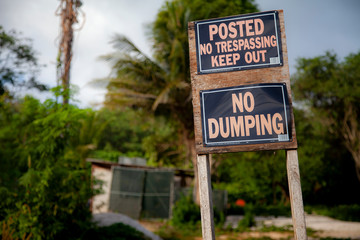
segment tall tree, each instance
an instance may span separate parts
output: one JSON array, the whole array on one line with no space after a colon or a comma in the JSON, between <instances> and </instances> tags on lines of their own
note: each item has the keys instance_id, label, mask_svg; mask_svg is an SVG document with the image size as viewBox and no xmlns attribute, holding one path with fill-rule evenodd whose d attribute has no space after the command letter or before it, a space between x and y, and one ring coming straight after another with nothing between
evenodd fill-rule
<instances>
[{"instance_id":1,"label":"tall tree","mask_svg":"<svg viewBox=\"0 0 360 240\"><path fill-rule=\"evenodd\" d=\"M109 106L122 105L144 107L158 114L167 116L169 120L177 123L181 130L182 142L186 147L185 159L191 159L196 170L196 158L193 128L193 116L189 66L187 27L189 21L253 12L258 11L252 0L235 1L213 0L209 1L199 0L173 0L164 3L149 31L149 38L153 48L153 58L149 58L124 36L116 36L113 42L116 52L103 57L111 62L114 72L109 82L105 105Z\"/></svg>"},{"instance_id":2,"label":"tall tree","mask_svg":"<svg viewBox=\"0 0 360 240\"><path fill-rule=\"evenodd\" d=\"M45 90L48 88L45 85L41 84L36 81L36 75L40 68L36 54L34 50L31 45L31 40L25 38L21 38L20 34L13 30L6 32L1 25L0 28L0 96L9 91L9 89L5 86L8 84L14 86L23 86L31 88L33 87L41 90Z\"/></svg>"},{"instance_id":3,"label":"tall tree","mask_svg":"<svg viewBox=\"0 0 360 240\"><path fill-rule=\"evenodd\" d=\"M359 122L360 110L360 53L352 54L346 57L344 61L340 62L335 54L328 52L325 55L308 59L300 59L298 62L297 73L293 78L293 85L295 100L300 101L314 117L314 121L316 121L327 127L328 133L341 139L343 144L353 157L357 176L360 182L360 126Z\"/></svg>"},{"instance_id":4,"label":"tall tree","mask_svg":"<svg viewBox=\"0 0 360 240\"><path fill-rule=\"evenodd\" d=\"M61 16L61 31L59 47L57 63L57 76L59 82L61 80L63 91L63 104L66 105L69 103L70 95L70 69L72 57L72 48L74 29L73 25L78 23L78 17L79 9L83 3L79 0L61 0L59 6L57 10L57 15Z\"/></svg>"}]
</instances>

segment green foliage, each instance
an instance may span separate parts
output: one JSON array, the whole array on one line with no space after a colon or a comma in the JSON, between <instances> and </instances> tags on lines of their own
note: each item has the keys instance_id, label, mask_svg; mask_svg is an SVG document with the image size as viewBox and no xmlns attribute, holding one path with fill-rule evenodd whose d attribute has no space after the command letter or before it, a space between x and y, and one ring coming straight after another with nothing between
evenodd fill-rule
<instances>
[{"instance_id":1,"label":"green foliage","mask_svg":"<svg viewBox=\"0 0 360 240\"><path fill-rule=\"evenodd\" d=\"M17 196L17 194L10 191L5 187L0 187L0 221L2 221L9 212L10 210L15 208L15 204L14 200Z\"/></svg>"},{"instance_id":2,"label":"green foliage","mask_svg":"<svg viewBox=\"0 0 360 240\"><path fill-rule=\"evenodd\" d=\"M144 138L142 142L142 147L145 152L145 156L148 160L149 165L162 167L166 166L177 167L185 166L184 161L179 160L185 158L184 154L185 150L181 143L179 143L179 126L175 123L171 122L167 122L166 118L158 116L153 120L155 121L150 121L149 131L149 135Z\"/></svg>"},{"instance_id":3,"label":"green foliage","mask_svg":"<svg viewBox=\"0 0 360 240\"><path fill-rule=\"evenodd\" d=\"M321 133L323 126L314 124L307 116L304 111L295 108L294 112L296 123L297 140L299 145L298 152L299 163L301 171L301 178L303 197L306 202L320 201L318 193L327 186L326 176L336 174L334 171L329 172L331 165L328 164L327 153L331 146L329 142L324 141L321 135Z\"/></svg>"},{"instance_id":4,"label":"green foliage","mask_svg":"<svg viewBox=\"0 0 360 240\"><path fill-rule=\"evenodd\" d=\"M86 145L96 145L101 129L100 125L94 124L96 117L92 110L82 110L72 106L62 107L50 99L42 103L32 97L26 97L18 101L1 102L4 107L0 109L0 154L2 159L0 163L2 172L0 176L1 189L0 220L8 226L13 233L12 238L20 238L31 235L33 239L69 239L80 236L89 226L91 216L89 210L88 201L94 193L91 187L89 165L84 162L88 152Z\"/></svg>"},{"instance_id":5,"label":"green foliage","mask_svg":"<svg viewBox=\"0 0 360 240\"><path fill-rule=\"evenodd\" d=\"M293 78L293 86L295 99L303 105L314 124L322 126L321 131L326 142L337 141L336 149L346 149L351 155L355 163L355 171L360 182L360 126L357 121L360 115L360 108L358 103L360 100L360 53L352 54L346 57L344 61L340 62L335 54L328 52L325 55L309 59L299 59L296 73Z\"/></svg>"},{"instance_id":6,"label":"green foliage","mask_svg":"<svg viewBox=\"0 0 360 240\"><path fill-rule=\"evenodd\" d=\"M188 227L180 228L172 226L169 222L167 222L159 228L156 232L156 234L165 240L171 240L190 239L201 238L202 233L201 232L201 228L200 224L196 226L198 227L197 228L194 226L187 228Z\"/></svg>"},{"instance_id":7,"label":"green foliage","mask_svg":"<svg viewBox=\"0 0 360 240\"><path fill-rule=\"evenodd\" d=\"M255 223L254 216L251 212L246 212L243 219L240 220L236 229L237 231L242 232L248 231L251 227L253 227Z\"/></svg>"},{"instance_id":8,"label":"green foliage","mask_svg":"<svg viewBox=\"0 0 360 240\"><path fill-rule=\"evenodd\" d=\"M192 199L191 195L185 196L183 195L175 204L173 208L172 216L171 221L171 226L178 230L185 231L183 230L192 232L197 230L200 228L201 216L200 211L200 207L194 203L193 199ZM214 224L217 226L222 227L225 221L225 216L223 212L216 210L218 209L213 209L214 219Z\"/></svg>"},{"instance_id":9,"label":"green foliage","mask_svg":"<svg viewBox=\"0 0 360 240\"><path fill-rule=\"evenodd\" d=\"M216 183L214 184L216 188L227 190L229 195L229 203L235 203L236 199L242 198L247 202L251 202L268 205L280 203L284 204L288 202L288 191L286 171L286 158L283 151L269 152L234 153L223 155L214 155L213 158L215 161L216 170L214 170L212 178Z\"/></svg>"},{"instance_id":10,"label":"green foliage","mask_svg":"<svg viewBox=\"0 0 360 240\"><path fill-rule=\"evenodd\" d=\"M276 216L274 217L283 216L291 216L291 210L290 205L279 204L277 205L273 205L255 204L251 204L252 206L252 212L257 216ZM243 207L239 207L232 204L228 210L227 209L227 214L230 215L245 215L245 208Z\"/></svg>"},{"instance_id":11,"label":"green foliage","mask_svg":"<svg viewBox=\"0 0 360 240\"><path fill-rule=\"evenodd\" d=\"M354 189L360 189L360 158L360 145L358 140L360 136L360 127L358 120L360 109L358 104L360 87L359 83L360 75L360 53L348 55L341 63L335 54L328 52L322 56L309 59L299 59L297 72L293 77L293 91L296 100L303 110L295 111L296 124L299 147L299 158L304 196L304 200L311 204L351 204L360 202L360 191Z\"/></svg>"},{"instance_id":12,"label":"green foliage","mask_svg":"<svg viewBox=\"0 0 360 240\"><path fill-rule=\"evenodd\" d=\"M38 60L36 54L31 45L31 41L29 39L21 38L17 32L13 30L6 32L1 25L0 28L0 96L9 91L5 84L9 84L15 86L24 86L30 88L36 88L39 90L47 90L46 86L38 83L35 79L36 74L39 70Z\"/></svg>"},{"instance_id":13,"label":"green foliage","mask_svg":"<svg viewBox=\"0 0 360 240\"><path fill-rule=\"evenodd\" d=\"M98 114L101 122L107 122L98 144L98 150L91 152L90 157L113 161L117 162L119 156L138 157L146 157L149 165L158 166L179 166L184 162L178 161L178 156L184 153L184 149L178 147L178 126L174 123L162 116L150 117L148 113L140 109L125 108L121 110L114 110L104 109L100 110Z\"/></svg>"},{"instance_id":14,"label":"green foliage","mask_svg":"<svg viewBox=\"0 0 360 240\"><path fill-rule=\"evenodd\" d=\"M291 215L291 210L290 205L286 205L281 204L277 205L254 205L252 208L253 213L257 216L276 216L274 217L282 216L286 216L290 217Z\"/></svg>"},{"instance_id":15,"label":"green foliage","mask_svg":"<svg viewBox=\"0 0 360 240\"><path fill-rule=\"evenodd\" d=\"M107 156L113 159L117 159L119 155L124 155L128 156L134 154L135 152L137 156L141 157L145 154L141 143L143 138L149 135L148 125L150 124L146 121L146 117L142 111L140 110L137 111L130 108L126 108L121 110L113 110L103 109L98 112L99 118L101 122L105 122L107 123L99 140L98 149L103 150L109 152L111 156ZM96 154L101 154L105 155L106 153L99 152Z\"/></svg>"},{"instance_id":16,"label":"green foliage","mask_svg":"<svg viewBox=\"0 0 360 240\"><path fill-rule=\"evenodd\" d=\"M163 239L166 240L180 240L185 235L182 230L181 234L176 228L175 228L167 223L160 227L156 233L159 236Z\"/></svg>"},{"instance_id":17,"label":"green foliage","mask_svg":"<svg viewBox=\"0 0 360 240\"><path fill-rule=\"evenodd\" d=\"M347 205L327 206L323 205L309 206L305 206L305 211L311 214L315 214L327 216L337 219L347 221L354 221L359 222L360 220L360 205L358 204L353 204L351 205Z\"/></svg>"},{"instance_id":18,"label":"green foliage","mask_svg":"<svg viewBox=\"0 0 360 240\"><path fill-rule=\"evenodd\" d=\"M90 155L91 158L105 160L105 161L118 162L118 158L123 154L121 152L114 150L111 149L113 148L108 148L108 147L102 150L97 150L93 151Z\"/></svg>"},{"instance_id":19,"label":"green foliage","mask_svg":"<svg viewBox=\"0 0 360 240\"><path fill-rule=\"evenodd\" d=\"M201 221L200 208L195 204L190 196L185 197L184 195L181 199L176 202L173 208L171 223L174 226L181 229L185 229L188 228L193 229L197 227Z\"/></svg>"},{"instance_id":20,"label":"green foliage","mask_svg":"<svg viewBox=\"0 0 360 240\"><path fill-rule=\"evenodd\" d=\"M216 227L222 228L225 222L226 218L226 217L223 211L219 211L215 206L213 210L214 219L214 223Z\"/></svg>"},{"instance_id":21,"label":"green foliage","mask_svg":"<svg viewBox=\"0 0 360 240\"><path fill-rule=\"evenodd\" d=\"M243 232L246 231L250 228L254 226L255 226L255 218L253 206L252 204L247 204L245 207L245 214L243 218L243 219L240 220L237 227L237 231Z\"/></svg>"},{"instance_id":22,"label":"green foliage","mask_svg":"<svg viewBox=\"0 0 360 240\"><path fill-rule=\"evenodd\" d=\"M360 71L358 65L360 58L359 53L347 56L343 62L340 63L335 53L326 52L325 55L307 59L302 58L298 60L297 71L293 78L294 94L296 99L305 101L305 103L312 107L317 107L321 110L325 110L334 107L339 107L347 101L356 101L360 94L358 78L360 77Z\"/></svg>"}]
</instances>

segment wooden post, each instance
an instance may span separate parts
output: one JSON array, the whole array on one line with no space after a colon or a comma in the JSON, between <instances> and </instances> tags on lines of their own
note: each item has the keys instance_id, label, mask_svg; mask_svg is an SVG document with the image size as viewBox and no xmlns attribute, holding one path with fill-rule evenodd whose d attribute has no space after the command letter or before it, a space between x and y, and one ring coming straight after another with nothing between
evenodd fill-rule
<instances>
[{"instance_id":1,"label":"wooden post","mask_svg":"<svg viewBox=\"0 0 360 240\"><path fill-rule=\"evenodd\" d=\"M212 194L211 183L210 164L210 160L209 153L205 155L197 155L198 173L199 184L200 202L201 215L202 231L202 235L204 240L214 240L215 238L214 224L213 213Z\"/></svg>"},{"instance_id":2,"label":"wooden post","mask_svg":"<svg viewBox=\"0 0 360 240\"><path fill-rule=\"evenodd\" d=\"M306 226L304 210L303 203L299 167L297 150L286 150L287 158L287 170L289 187L291 206L293 226L294 230L295 240L307 240Z\"/></svg>"}]
</instances>

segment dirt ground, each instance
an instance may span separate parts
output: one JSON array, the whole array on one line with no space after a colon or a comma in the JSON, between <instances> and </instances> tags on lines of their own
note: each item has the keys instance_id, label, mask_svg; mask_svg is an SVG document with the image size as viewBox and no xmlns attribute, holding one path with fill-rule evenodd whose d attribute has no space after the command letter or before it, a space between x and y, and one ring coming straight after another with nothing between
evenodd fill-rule
<instances>
[{"instance_id":1,"label":"dirt ground","mask_svg":"<svg viewBox=\"0 0 360 240\"><path fill-rule=\"evenodd\" d=\"M360 240L360 222L352 222L342 221L323 216L311 215L306 215L306 227L311 229L316 232L307 238L310 239L331 238L346 239L356 239ZM253 230L254 231L241 233L236 232L227 234L219 235L215 238L223 240L228 239L238 240L252 238L259 238L268 237L272 239L293 239L294 237L293 232L260 232ZM264 225L265 226L271 226L282 227L292 225L292 219L287 217L280 217L276 218L266 217L256 217L255 219L258 226ZM163 224L162 222L152 221L141 221L140 223L147 229L152 232L156 232ZM225 223L225 226L229 226L236 227L239 220L241 220L242 216L228 216ZM201 237L193 239L199 240L202 239Z\"/></svg>"}]
</instances>

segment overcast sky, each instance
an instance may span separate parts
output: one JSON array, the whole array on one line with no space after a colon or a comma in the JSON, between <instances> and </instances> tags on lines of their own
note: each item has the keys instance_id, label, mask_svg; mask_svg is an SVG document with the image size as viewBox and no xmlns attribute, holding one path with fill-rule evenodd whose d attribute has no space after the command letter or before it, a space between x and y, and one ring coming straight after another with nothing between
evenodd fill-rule
<instances>
[{"instance_id":1,"label":"overcast sky","mask_svg":"<svg viewBox=\"0 0 360 240\"><path fill-rule=\"evenodd\" d=\"M75 41L73 47L73 60L71 68L71 82L79 87L80 91L75 98L79 100L79 105L83 107L98 106L102 102L105 90L94 89L87 84L93 79L105 77L109 74L110 68L105 62L99 61L98 57L112 51L109 41L115 33L126 34L141 50L150 55L150 44L146 42L145 26L155 19L157 12L165 1L161 0L84 0L81 9L85 15L85 20L83 28L75 34ZM278 0L255 0L259 7L260 11L283 9L285 17L285 27L287 39L290 73L293 74L295 70L296 59L300 57L315 57L323 54L328 50L332 51L342 58L349 54L360 51L360 0L304 0L300 1ZM59 34L59 24L60 18L54 14L59 4L59 0L0 0L0 24L7 30L14 29L22 33L24 37L33 38L33 47L39 54L39 62L47 65L42 70L38 80L52 87L56 85L56 71L55 64L58 46L57 38Z\"/></svg>"}]
</instances>

